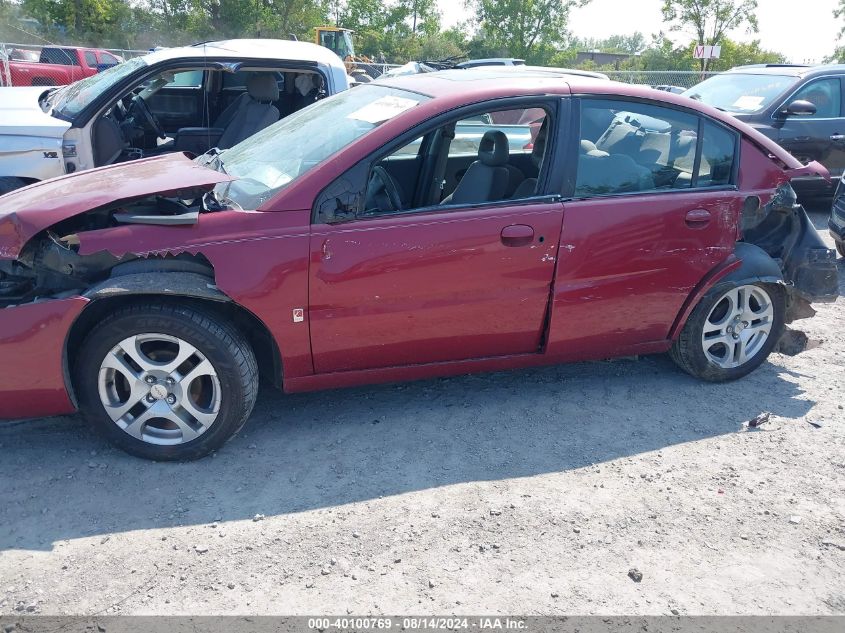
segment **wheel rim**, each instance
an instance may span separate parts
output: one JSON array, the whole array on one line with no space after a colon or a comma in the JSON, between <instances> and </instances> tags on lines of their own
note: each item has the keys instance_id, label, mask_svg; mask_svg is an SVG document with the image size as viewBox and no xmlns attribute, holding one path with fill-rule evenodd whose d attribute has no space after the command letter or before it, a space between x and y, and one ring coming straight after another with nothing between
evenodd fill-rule
<instances>
[{"instance_id":1,"label":"wheel rim","mask_svg":"<svg viewBox=\"0 0 845 633\"><path fill-rule=\"evenodd\" d=\"M743 285L725 292L711 310L705 322L702 337L702 344L706 357L721 368L728 369L739 367L750 361L760 353L770 335L774 314L771 297L762 287L751 285Z\"/></svg>"},{"instance_id":2,"label":"wheel rim","mask_svg":"<svg viewBox=\"0 0 845 633\"><path fill-rule=\"evenodd\" d=\"M190 442L206 432L215 422L219 413L221 401L221 387L216 371L209 360L196 347L177 337L155 333L148 333L131 336L123 340L107 353L101 364L98 379L99 396L106 413L119 428L136 439L155 445L174 445Z\"/></svg>"}]
</instances>

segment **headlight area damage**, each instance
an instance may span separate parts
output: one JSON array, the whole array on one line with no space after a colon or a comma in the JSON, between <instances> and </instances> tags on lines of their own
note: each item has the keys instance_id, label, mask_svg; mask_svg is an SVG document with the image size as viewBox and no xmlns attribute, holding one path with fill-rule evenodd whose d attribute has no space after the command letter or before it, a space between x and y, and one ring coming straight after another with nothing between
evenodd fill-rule
<instances>
[{"instance_id":1,"label":"headlight area damage","mask_svg":"<svg viewBox=\"0 0 845 633\"><path fill-rule=\"evenodd\" d=\"M80 248L80 234L134 224L151 224L174 226L196 224L203 209L203 196L217 183L232 180L227 175L196 165L182 155L142 161L141 172L120 165L91 174L83 174L46 181L0 197L0 418L68 413L76 409L66 392L67 360L64 356L65 335L90 301L118 291L133 292L132 284L151 270L179 271L171 278L192 281L210 295L223 295L213 284L213 267L200 255L182 254L157 256L141 253L114 254L104 251L83 255ZM180 288L155 288L159 294L182 294Z\"/></svg>"},{"instance_id":2,"label":"headlight area damage","mask_svg":"<svg viewBox=\"0 0 845 633\"><path fill-rule=\"evenodd\" d=\"M839 284L835 251L827 247L811 222L804 208L796 202L796 194L788 182L780 185L767 204L761 206L759 198L753 197L747 199L742 218L743 232L743 241L759 247L779 266L787 292L787 322L814 316L815 310L810 306L810 302L833 302L839 295Z\"/></svg>"}]
</instances>

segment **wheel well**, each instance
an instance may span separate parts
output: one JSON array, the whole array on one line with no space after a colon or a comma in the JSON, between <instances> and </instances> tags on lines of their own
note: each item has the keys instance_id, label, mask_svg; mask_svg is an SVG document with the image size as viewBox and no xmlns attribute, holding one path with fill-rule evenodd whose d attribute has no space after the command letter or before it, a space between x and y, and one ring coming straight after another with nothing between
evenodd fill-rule
<instances>
[{"instance_id":1,"label":"wheel well","mask_svg":"<svg viewBox=\"0 0 845 633\"><path fill-rule=\"evenodd\" d=\"M79 347L84 339L104 317L125 306L158 303L176 304L210 312L229 321L246 337L255 353L261 379L281 389L283 376L283 369L280 351L273 336L261 320L249 311L234 303L191 297L174 297L152 294L101 298L91 302L79 316L69 331L65 346L65 369L66 379L72 398L75 403L72 368L74 367Z\"/></svg>"}]
</instances>

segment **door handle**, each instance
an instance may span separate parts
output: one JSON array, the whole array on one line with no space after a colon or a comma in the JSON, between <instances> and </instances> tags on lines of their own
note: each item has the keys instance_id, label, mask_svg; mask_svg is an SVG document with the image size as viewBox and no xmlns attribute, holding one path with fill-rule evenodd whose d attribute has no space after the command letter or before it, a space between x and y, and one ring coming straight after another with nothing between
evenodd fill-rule
<instances>
[{"instance_id":1,"label":"door handle","mask_svg":"<svg viewBox=\"0 0 845 633\"><path fill-rule=\"evenodd\" d=\"M534 235L533 227L521 224L516 224L504 227L501 232L501 240L504 245L510 247L515 247L528 245L533 241Z\"/></svg>"},{"instance_id":2,"label":"door handle","mask_svg":"<svg viewBox=\"0 0 845 633\"><path fill-rule=\"evenodd\" d=\"M688 211L685 216L685 222L688 227L696 229L704 228L710 223L711 217L710 212L704 209L693 209L695 210Z\"/></svg>"},{"instance_id":3,"label":"door handle","mask_svg":"<svg viewBox=\"0 0 845 633\"><path fill-rule=\"evenodd\" d=\"M835 133L830 136L830 140L833 141L840 141L845 140L845 135L839 133Z\"/></svg>"}]
</instances>

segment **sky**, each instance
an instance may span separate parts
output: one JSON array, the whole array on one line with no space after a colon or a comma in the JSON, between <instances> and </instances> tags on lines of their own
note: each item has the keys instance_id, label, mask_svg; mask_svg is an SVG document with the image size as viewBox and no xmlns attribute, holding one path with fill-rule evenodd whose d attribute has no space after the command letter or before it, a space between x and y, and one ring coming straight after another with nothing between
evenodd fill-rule
<instances>
[{"instance_id":1,"label":"sky","mask_svg":"<svg viewBox=\"0 0 845 633\"><path fill-rule=\"evenodd\" d=\"M763 48L782 52L791 63L818 63L833 52L841 25L833 17L833 11L839 0L801 0L795 3L784 0L758 0L759 34L747 34L742 30L729 34L732 39L747 41L760 38ZM660 9L663 0L594 0L585 7L572 10L569 29L580 38L603 38L616 34L628 34L641 30L647 37L664 29L673 39L692 40L692 34L682 38L680 34L668 33L668 26L663 24ZM444 26L450 26L471 16L461 0L439 0Z\"/></svg>"}]
</instances>

